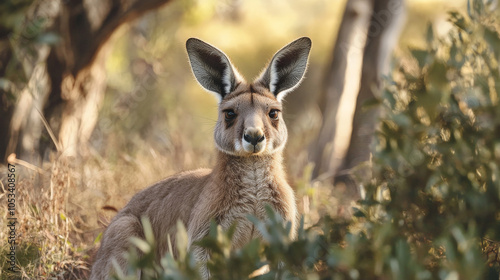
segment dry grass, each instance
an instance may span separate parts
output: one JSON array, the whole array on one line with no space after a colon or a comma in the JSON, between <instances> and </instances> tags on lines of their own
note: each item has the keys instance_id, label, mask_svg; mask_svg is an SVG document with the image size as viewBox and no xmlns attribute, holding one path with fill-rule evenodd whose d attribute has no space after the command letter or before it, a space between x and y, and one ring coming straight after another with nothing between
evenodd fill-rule
<instances>
[{"instance_id":1,"label":"dry grass","mask_svg":"<svg viewBox=\"0 0 500 280\"><path fill-rule=\"evenodd\" d=\"M86 267L84 252L75 246L75 236L79 233L72 218L68 213L70 197L70 192L74 185L74 172L66 161L61 160L47 165L48 169L41 174L32 174L21 166L16 164L18 180L16 186L16 216L18 220L17 231L17 245L16 255L18 262L18 266L20 273L16 275L26 279L46 278L50 276L60 279L80 279L84 275ZM2 278L11 279L14 275L8 273L5 257L8 248L6 244L1 246L2 255L1 260L3 273ZM5 220L7 216L6 209L2 207L1 215ZM6 230L0 233L0 238L6 241ZM1 204L6 204L6 195L0 199Z\"/></svg>"}]
</instances>

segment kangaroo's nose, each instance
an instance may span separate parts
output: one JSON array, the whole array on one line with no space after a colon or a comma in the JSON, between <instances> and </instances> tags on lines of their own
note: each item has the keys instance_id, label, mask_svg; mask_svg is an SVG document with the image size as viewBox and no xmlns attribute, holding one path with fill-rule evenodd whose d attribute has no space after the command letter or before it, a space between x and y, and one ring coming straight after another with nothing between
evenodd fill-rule
<instances>
[{"instance_id":1,"label":"kangaroo's nose","mask_svg":"<svg viewBox=\"0 0 500 280\"><path fill-rule=\"evenodd\" d=\"M247 128L246 130L245 128L244 139L244 140L250 143L254 146L258 144L256 143L262 142L265 138L265 136L262 130L261 129L253 128Z\"/></svg>"}]
</instances>

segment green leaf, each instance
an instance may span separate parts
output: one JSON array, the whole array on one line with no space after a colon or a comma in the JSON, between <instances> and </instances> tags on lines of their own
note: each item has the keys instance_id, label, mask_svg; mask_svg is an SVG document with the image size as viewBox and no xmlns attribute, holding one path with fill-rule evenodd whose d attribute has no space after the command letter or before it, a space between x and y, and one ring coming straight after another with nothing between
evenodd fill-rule
<instances>
[{"instance_id":1,"label":"green leaf","mask_svg":"<svg viewBox=\"0 0 500 280\"><path fill-rule=\"evenodd\" d=\"M460 13L453 11L451 12L449 12L450 18L450 22L460 29L468 33L469 31L467 27L465 19Z\"/></svg>"},{"instance_id":2,"label":"green leaf","mask_svg":"<svg viewBox=\"0 0 500 280\"><path fill-rule=\"evenodd\" d=\"M366 214L359 209L360 208L353 207L353 213L354 211L353 215L356 217L361 218L366 217Z\"/></svg>"},{"instance_id":3,"label":"green leaf","mask_svg":"<svg viewBox=\"0 0 500 280\"><path fill-rule=\"evenodd\" d=\"M48 33L43 33L39 35L36 39L36 42L41 44L54 45L60 42L61 41L61 37L57 34L53 32L46 32Z\"/></svg>"},{"instance_id":4,"label":"green leaf","mask_svg":"<svg viewBox=\"0 0 500 280\"><path fill-rule=\"evenodd\" d=\"M419 67L419 68L423 68L428 62L429 55L428 51L424 50L416 49L411 49L410 52L415 59L417 60Z\"/></svg>"},{"instance_id":5,"label":"green leaf","mask_svg":"<svg viewBox=\"0 0 500 280\"><path fill-rule=\"evenodd\" d=\"M426 41L428 45L432 45L432 44L434 41L434 33L432 24L429 21L427 24Z\"/></svg>"},{"instance_id":6,"label":"green leaf","mask_svg":"<svg viewBox=\"0 0 500 280\"><path fill-rule=\"evenodd\" d=\"M151 247L149 243L144 240L141 239L136 237L130 237L130 242L136 247L144 253L148 253L151 252Z\"/></svg>"},{"instance_id":7,"label":"green leaf","mask_svg":"<svg viewBox=\"0 0 500 280\"><path fill-rule=\"evenodd\" d=\"M500 61L500 36L498 32L488 27L487 26L484 30L484 38L485 40L488 44L490 48L493 52L497 61Z\"/></svg>"},{"instance_id":8,"label":"green leaf","mask_svg":"<svg viewBox=\"0 0 500 280\"><path fill-rule=\"evenodd\" d=\"M176 249L177 247L178 257L183 260L186 256L187 252L188 240L188 236L187 231L182 221L178 220L176 225L177 231L175 240L176 242Z\"/></svg>"},{"instance_id":9,"label":"green leaf","mask_svg":"<svg viewBox=\"0 0 500 280\"><path fill-rule=\"evenodd\" d=\"M95 237L94 244L95 244L99 243L102 238L103 234L101 231L96 238Z\"/></svg>"}]
</instances>

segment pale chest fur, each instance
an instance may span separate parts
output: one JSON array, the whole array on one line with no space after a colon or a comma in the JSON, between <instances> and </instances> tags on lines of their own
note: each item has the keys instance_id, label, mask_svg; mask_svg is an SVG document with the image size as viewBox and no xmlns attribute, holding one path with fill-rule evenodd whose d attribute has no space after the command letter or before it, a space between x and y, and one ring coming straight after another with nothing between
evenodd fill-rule
<instances>
[{"instance_id":1,"label":"pale chest fur","mask_svg":"<svg viewBox=\"0 0 500 280\"><path fill-rule=\"evenodd\" d=\"M255 228L252 222L248 220L249 214L260 219L266 219L267 217L265 208L267 204L280 212L284 207L281 203L278 192L280 187L289 187L287 186L280 186L275 177L273 167L269 162L259 161L248 161L234 164L232 171L224 180L225 188L227 192L225 207L221 208L217 218L219 224L225 229L229 228L233 223L237 223L235 236L236 240L233 240L235 246L239 247L246 243L253 238L261 236Z\"/></svg>"}]
</instances>

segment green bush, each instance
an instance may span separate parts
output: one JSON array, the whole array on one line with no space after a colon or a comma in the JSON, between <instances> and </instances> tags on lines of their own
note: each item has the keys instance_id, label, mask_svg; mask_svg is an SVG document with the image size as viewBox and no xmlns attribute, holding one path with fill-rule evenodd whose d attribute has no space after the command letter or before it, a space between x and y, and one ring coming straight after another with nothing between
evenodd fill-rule
<instances>
[{"instance_id":1,"label":"green bush","mask_svg":"<svg viewBox=\"0 0 500 280\"><path fill-rule=\"evenodd\" d=\"M500 75L500 28L498 11L492 11L480 1L471 1L467 17L455 12L450 13L451 30L444 38L434 38L432 26L428 28L427 48L411 50L412 57L404 59L405 63L389 80L381 101L383 113L374 145L372 179L365 184L366 195L350 221L324 215L315 226L305 229L302 222L297 240L288 240L289 227L282 223L278 215L270 211L268 221L252 220L264 236L264 241L254 240L240 250L230 250L231 231L225 233L213 224L210 235L198 244L211 250L211 259L208 266L214 279L246 279L251 272L265 264L269 265L270 272L256 279L498 279L498 246L496 241L500 241ZM159 264L154 264L152 255L154 242L150 237L146 242L135 240L136 245L144 252L144 257L139 259L131 250L130 276L140 267L148 279L198 279L197 264L190 252L183 252L177 261L167 254ZM184 231L180 230L177 240L186 240ZM146 236L151 236L146 225Z\"/></svg>"}]
</instances>

